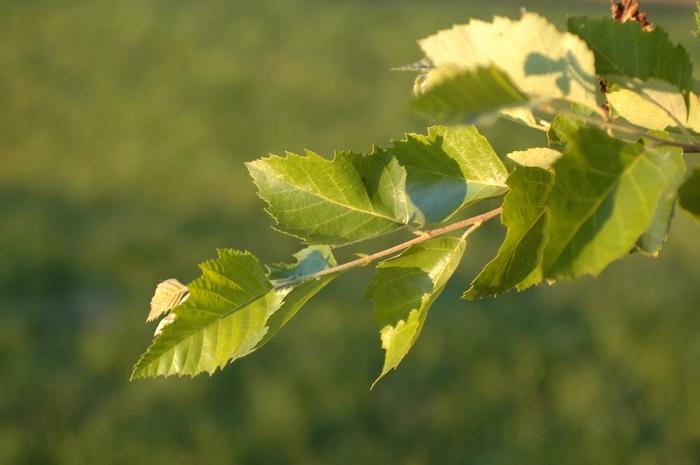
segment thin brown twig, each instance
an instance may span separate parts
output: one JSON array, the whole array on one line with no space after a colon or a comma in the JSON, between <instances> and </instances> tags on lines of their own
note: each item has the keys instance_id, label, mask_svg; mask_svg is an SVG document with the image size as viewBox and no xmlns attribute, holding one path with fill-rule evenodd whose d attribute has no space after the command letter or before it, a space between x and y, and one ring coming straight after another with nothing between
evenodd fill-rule
<instances>
[{"instance_id":1,"label":"thin brown twig","mask_svg":"<svg viewBox=\"0 0 700 465\"><path fill-rule=\"evenodd\" d=\"M283 288L293 286L307 280L316 279L357 267L366 266L379 259L396 254L412 246L426 241L429 239L462 229L468 226L472 226L468 232L471 232L485 222L500 215L502 209L500 207L493 210L451 224L446 226L427 231L419 236L384 250L345 263L337 266L325 269L319 272L308 275L273 282L274 288Z\"/></svg>"}]
</instances>

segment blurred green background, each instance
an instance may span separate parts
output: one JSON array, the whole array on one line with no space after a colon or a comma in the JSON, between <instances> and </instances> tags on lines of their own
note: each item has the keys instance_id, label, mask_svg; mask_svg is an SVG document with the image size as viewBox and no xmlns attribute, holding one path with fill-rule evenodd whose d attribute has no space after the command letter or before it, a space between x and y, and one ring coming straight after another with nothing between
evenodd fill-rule
<instances>
[{"instance_id":1,"label":"blurred green background","mask_svg":"<svg viewBox=\"0 0 700 465\"><path fill-rule=\"evenodd\" d=\"M480 230L469 246L464 266L433 310L420 341L400 368L370 393L368 388L381 366L382 355L363 290L370 269L345 276L315 298L271 344L214 376L128 383L131 365L147 346L154 328L143 323L155 283L172 276L186 282L197 275L196 264L215 255L216 246L249 249L267 262L287 259L300 245L272 231L242 163L270 152L309 148L329 155L334 148L364 150L426 125L406 110L413 76L388 70L421 57L414 40L469 17L516 16L522 3L510 1L173 1L76 1L0 0L0 464L412 464L700 464L700 250L698 228L684 213L677 214L671 240L659 260L635 256L614 265L600 277L469 304L457 298L472 276L492 255L503 232L496 223ZM646 5L652 19L700 59L700 41L691 35L693 3ZM546 15L562 27L566 13L607 15L607 1L527 3L523 6ZM502 123L485 130L500 153L538 141L538 136Z\"/></svg>"}]
</instances>

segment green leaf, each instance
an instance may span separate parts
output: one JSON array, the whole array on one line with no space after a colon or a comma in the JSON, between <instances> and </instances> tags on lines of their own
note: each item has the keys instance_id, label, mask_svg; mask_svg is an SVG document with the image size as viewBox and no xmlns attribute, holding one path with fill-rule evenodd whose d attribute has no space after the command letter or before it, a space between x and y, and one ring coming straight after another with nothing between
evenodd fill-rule
<instances>
[{"instance_id":1,"label":"green leaf","mask_svg":"<svg viewBox=\"0 0 700 465\"><path fill-rule=\"evenodd\" d=\"M432 71L417 89L417 93L411 103L411 107L414 111L433 118L446 121L465 119L470 120L481 114L494 112L528 103L527 97L515 87L507 75L494 66L478 68L467 70L446 66Z\"/></svg>"},{"instance_id":2,"label":"green leaf","mask_svg":"<svg viewBox=\"0 0 700 465\"><path fill-rule=\"evenodd\" d=\"M547 136L550 146L558 150L564 150L571 139L581 129L586 127L586 124L580 119L563 115L558 115L552 122L548 131Z\"/></svg>"},{"instance_id":3,"label":"green leaf","mask_svg":"<svg viewBox=\"0 0 700 465\"><path fill-rule=\"evenodd\" d=\"M370 156L339 152L331 161L310 152L305 156L289 154L285 157L272 156L249 163L248 168L259 190L259 194L268 204L268 211L277 221L277 229L311 243L326 243L338 246L360 241L392 232L410 223L420 225L443 221L466 206L482 199L500 195L506 191L505 180L507 173L502 163L486 140L472 127L431 127L427 135L409 134L388 149L376 148Z\"/></svg>"},{"instance_id":4,"label":"green leaf","mask_svg":"<svg viewBox=\"0 0 700 465\"><path fill-rule=\"evenodd\" d=\"M373 386L391 370L396 368L414 344L419 336L426 319L429 308L441 293L458 265L464 253L466 242L460 238L443 236L412 246L397 257L385 261L377 266L377 272L368 285L367 295L373 306L373 319L381 329L382 348L386 351L382 371Z\"/></svg>"},{"instance_id":5,"label":"green leaf","mask_svg":"<svg viewBox=\"0 0 700 465\"><path fill-rule=\"evenodd\" d=\"M561 152L550 148L542 147L537 147L519 151L514 151L508 154L507 157L522 166L531 167L538 167L544 169L550 169L555 162L562 156Z\"/></svg>"},{"instance_id":6,"label":"green leaf","mask_svg":"<svg viewBox=\"0 0 700 465\"><path fill-rule=\"evenodd\" d=\"M666 31L657 26L651 31L643 31L635 21L621 23L609 18L596 19L587 17L570 17L568 21L568 30L583 39L595 54L595 68L598 75L622 75L647 80L653 78L664 80L684 91L690 91L693 85L692 66L687 51L680 45L673 45Z\"/></svg>"},{"instance_id":7,"label":"green leaf","mask_svg":"<svg viewBox=\"0 0 700 465\"><path fill-rule=\"evenodd\" d=\"M571 34L560 32L544 18L534 13L525 13L517 20L496 16L491 23L473 19L467 25L457 25L419 41L421 48L440 74L444 66L474 71L479 68L492 66L501 70L520 91L535 100L564 99L591 107L596 105L597 86L593 54L580 39ZM478 93L464 87L461 92L470 97Z\"/></svg>"},{"instance_id":8,"label":"green leaf","mask_svg":"<svg viewBox=\"0 0 700 465\"><path fill-rule=\"evenodd\" d=\"M654 256L658 256L664 243L666 242L674 213L676 201L679 195L679 189L685 178L686 166L682 157L673 157L667 169L670 180L661 196L654 215L651 226L638 240L636 246L638 251Z\"/></svg>"},{"instance_id":9,"label":"green leaf","mask_svg":"<svg viewBox=\"0 0 700 465\"><path fill-rule=\"evenodd\" d=\"M700 220L700 167L696 167L689 178L684 183L681 187L679 193L679 204L687 211L697 219Z\"/></svg>"},{"instance_id":10,"label":"green leaf","mask_svg":"<svg viewBox=\"0 0 700 465\"><path fill-rule=\"evenodd\" d=\"M470 288L462 297L469 300L489 296L495 296L516 287L519 291L542 281L542 272L540 267L542 260L542 253L546 239L547 211L545 206L555 174L544 168L523 166L517 168L508 179L509 192L504 199L501 221L508 229L506 237L495 258L489 262L472 283Z\"/></svg>"},{"instance_id":11,"label":"green leaf","mask_svg":"<svg viewBox=\"0 0 700 465\"><path fill-rule=\"evenodd\" d=\"M508 173L503 164L487 140L472 126L457 126L453 127L435 126L428 129L428 135L408 134L403 140L395 141L389 151L396 156L401 166L405 168L407 173L406 184L408 195L415 208L413 221L421 225L442 222L467 206L481 200L501 195L508 191L505 183Z\"/></svg>"},{"instance_id":12,"label":"green leaf","mask_svg":"<svg viewBox=\"0 0 700 465\"><path fill-rule=\"evenodd\" d=\"M268 276L277 287L287 280L294 280L298 282L285 297L282 307L270 317L267 323L268 329L264 336L255 347L254 351L268 342L296 315L306 302L337 277L340 273L335 273L314 279L309 279L299 282L298 281L326 269L338 265L329 247L322 245L318 246L309 246L293 255L296 260L295 264L276 264L268 266L270 272Z\"/></svg>"},{"instance_id":13,"label":"green leaf","mask_svg":"<svg viewBox=\"0 0 700 465\"><path fill-rule=\"evenodd\" d=\"M700 133L700 100L699 91L700 90L696 89L689 94L688 101L688 118L686 123L686 127L693 130L697 133Z\"/></svg>"},{"instance_id":14,"label":"green leaf","mask_svg":"<svg viewBox=\"0 0 700 465\"><path fill-rule=\"evenodd\" d=\"M550 215L547 231L548 241L544 251L543 266L545 278L574 278L586 274L597 275L611 262L629 253L637 241L651 225L662 195L673 182L678 161L683 152L674 146L648 147L640 143L633 144L612 138L597 128L582 127L559 116L552 125L556 138L567 141L565 153L554 166L556 177L547 202Z\"/></svg>"},{"instance_id":15,"label":"green leaf","mask_svg":"<svg viewBox=\"0 0 700 465\"><path fill-rule=\"evenodd\" d=\"M277 229L283 232L302 239L309 243L324 243L334 245L343 245L364 240L394 231L409 223L411 211L405 187L406 172L389 152L379 149L368 155L340 152L330 161L310 151L304 156L288 153L286 157L272 156L247 163L247 167L259 190L259 196L268 203L267 211L277 222Z\"/></svg>"},{"instance_id":16,"label":"green leaf","mask_svg":"<svg viewBox=\"0 0 700 465\"><path fill-rule=\"evenodd\" d=\"M655 130L663 130L668 127L677 127L681 125L685 126L688 118L688 111L685 98L678 88L664 81L654 79L645 81L617 79L610 87L611 91L607 95L607 100L616 112L629 122L638 126Z\"/></svg>"},{"instance_id":17,"label":"green leaf","mask_svg":"<svg viewBox=\"0 0 700 465\"><path fill-rule=\"evenodd\" d=\"M546 130L548 123L537 120L531 108L525 107L517 107L513 108L507 108L499 111L499 116L505 119L509 120L540 130Z\"/></svg>"},{"instance_id":18,"label":"green leaf","mask_svg":"<svg viewBox=\"0 0 700 465\"><path fill-rule=\"evenodd\" d=\"M176 317L161 333L137 362L132 373L132 379L161 376L180 375L195 375L205 371L211 374L233 360L243 357L260 347L288 321L308 299L329 282L331 277L320 281L303 282L298 287L274 288L267 278L261 264L252 254L228 249L221 249L217 259L207 261L199 265L203 275L188 284L189 298L170 312ZM327 248L315 248L304 251L297 255L298 265L283 270L278 266L276 273L279 278L288 278L302 269L307 271L325 269L335 263Z\"/></svg>"},{"instance_id":19,"label":"green leaf","mask_svg":"<svg viewBox=\"0 0 700 465\"><path fill-rule=\"evenodd\" d=\"M696 29L693 33L697 36L700 36L700 2L696 2L696 6L697 12L695 13Z\"/></svg>"}]
</instances>

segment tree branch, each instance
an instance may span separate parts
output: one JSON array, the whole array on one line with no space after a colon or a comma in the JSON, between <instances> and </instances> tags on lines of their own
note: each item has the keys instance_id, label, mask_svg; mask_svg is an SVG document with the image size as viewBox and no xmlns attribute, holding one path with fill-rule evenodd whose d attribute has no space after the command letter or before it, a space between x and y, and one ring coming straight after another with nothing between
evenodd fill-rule
<instances>
[{"instance_id":1,"label":"tree branch","mask_svg":"<svg viewBox=\"0 0 700 465\"><path fill-rule=\"evenodd\" d=\"M311 279L316 279L360 266L366 266L377 260L400 252L412 246L426 241L433 238L471 226L468 231L469 234L483 223L491 219L500 215L502 208L499 207L488 212L439 228L427 231L412 239L370 255L365 256L337 266L325 269L319 272L304 276L274 281L272 282L274 288L282 288L292 286Z\"/></svg>"},{"instance_id":2,"label":"tree branch","mask_svg":"<svg viewBox=\"0 0 700 465\"><path fill-rule=\"evenodd\" d=\"M684 153L700 153L700 144L692 143L685 143L673 140L670 140L655 136L644 131L629 126L618 124L614 122L604 121L574 112L558 110L548 104L540 105L540 110L546 113L553 114L563 114L580 119L590 124L597 125L606 128L619 131L633 136L646 138L658 142L663 145L668 145L678 147L683 149Z\"/></svg>"}]
</instances>

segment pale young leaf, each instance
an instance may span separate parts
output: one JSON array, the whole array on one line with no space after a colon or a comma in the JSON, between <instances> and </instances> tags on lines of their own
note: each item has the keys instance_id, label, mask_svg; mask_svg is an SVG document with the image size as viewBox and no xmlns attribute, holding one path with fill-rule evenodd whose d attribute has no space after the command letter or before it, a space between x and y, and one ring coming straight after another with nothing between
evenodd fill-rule
<instances>
[{"instance_id":1,"label":"pale young leaf","mask_svg":"<svg viewBox=\"0 0 700 465\"><path fill-rule=\"evenodd\" d=\"M502 71L519 90L533 100L563 99L590 107L595 106L597 87L593 54L582 40L572 34L558 31L548 20L536 14L528 12L518 19L495 17L491 23L473 19L467 24L454 26L419 41L419 46L438 71L443 67L455 67L467 70L493 66ZM468 88L462 92L470 92Z\"/></svg>"},{"instance_id":2,"label":"pale young leaf","mask_svg":"<svg viewBox=\"0 0 700 465\"><path fill-rule=\"evenodd\" d=\"M189 294L188 288L181 283L176 279L172 278L164 281L158 284L150 303L150 309L146 322L153 321L170 311L188 298Z\"/></svg>"},{"instance_id":3,"label":"pale young leaf","mask_svg":"<svg viewBox=\"0 0 700 465\"><path fill-rule=\"evenodd\" d=\"M561 152L547 147L537 147L519 151L514 151L508 154L507 157L522 166L531 167L536 167L544 169L551 169L552 165L562 156Z\"/></svg>"}]
</instances>

